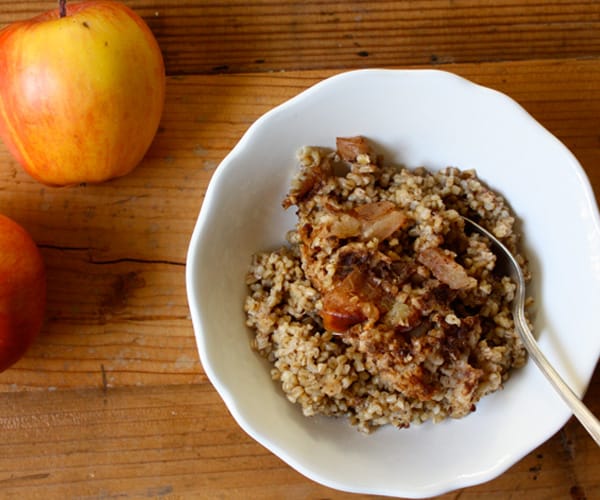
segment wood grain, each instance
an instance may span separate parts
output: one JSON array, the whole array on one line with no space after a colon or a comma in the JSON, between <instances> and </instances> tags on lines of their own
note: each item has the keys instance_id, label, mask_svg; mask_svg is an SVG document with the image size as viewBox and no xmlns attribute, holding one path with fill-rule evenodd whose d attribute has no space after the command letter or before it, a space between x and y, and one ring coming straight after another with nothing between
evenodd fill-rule
<instances>
[{"instance_id":1,"label":"wood grain","mask_svg":"<svg viewBox=\"0 0 600 500\"><path fill-rule=\"evenodd\" d=\"M47 188L29 178L0 143L0 211L21 223L40 245L48 270L49 299L46 323L40 338L20 362L0 375L0 498L88 498L355 498L352 494L332 490L306 479L246 435L233 420L207 378L198 359L186 297L184 276L187 246L209 182L217 165L257 117L322 79L348 69L377 66L445 69L509 94L571 149L582 165L596 194L600 193L600 2L560 0L451 0L308 2L264 0L242 3L234 1L127 0L149 22L163 50L169 74L165 110L160 129L146 158L131 175L99 185ZM573 418L556 435L495 480L437 497L441 499L600 499L600 450ZM0 26L54 7L55 1L0 2ZM597 367L584 401L600 416L600 372Z\"/></svg>"},{"instance_id":2,"label":"wood grain","mask_svg":"<svg viewBox=\"0 0 600 500\"><path fill-rule=\"evenodd\" d=\"M270 499L351 498L356 495L336 491L307 480L242 432L226 411L220 399L208 384L67 391L14 393L5 395L0 423L0 488L5 499L90 498L266 498ZM600 491L598 476L598 449L579 424L571 420L559 433L498 478L491 482L439 496L440 500L485 498L495 500L513 499L598 498ZM595 412L600 411L600 395L597 390L588 403ZM594 387L600 386L600 377L596 376Z\"/></svg>"},{"instance_id":3,"label":"wood grain","mask_svg":"<svg viewBox=\"0 0 600 500\"><path fill-rule=\"evenodd\" d=\"M195 350L185 292L184 267L188 242L201 205L203 194L217 164L259 115L336 71L315 71L243 75L183 76L169 77L167 103L160 131L145 161L130 176L96 186L87 185L60 189L43 187L30 179L10 157L4 148L0 149L0 163L9 167L0 171L0 211L26 226L43 250L49 273L49 301L47 323L40 339L24 359L0 379L0 390L90 387L170 383L177 384L204 381ZM509 93L572 149L587 172L596 193L600 191L600 63L590 60L453 65L452 70L475 81ZM579 78L565 78L576 73Z\"/></svg>"},{"instance_id":4,"label":"wood grain","mask_svg":"<svg viewBox=\"0 0 600 500\"><path fill-rule=\"evenodd\" d=\"M146 20L155 34L164 53L169 74L180 74L257 72L304 69L343 68L540 59L574 57L594 57L600 55L600 3L594 0L495 0L456 0L350 1L316 0L302 1L258 0L250 2L235 0L210 1L150 0L126 0ZM3 0L0 4L0 25L27 18L55 7L56 1L10 2Z\"/></svg>"},{"instance_id":5,"label":"wood grain","mask_svg":"<svg viewBox=\"0 0 600 500\"><path fill-rule=\"evenodd\" d=\"M130 176L100 185L57 189L45 188L28 178L1 147L0 210L25 225L41 245L49 270L50 302L45 332L24 359L0 378L0 400L6 409L0 419L0 485L6 498L110 497L124 495L136 497L182 496L277 498L350 497L306 480L249 438L236 425L207 380L198 361L185 295L184 267L187 242L202 202L203 194L216 165L250 125L261 114L336 70L242 75L187 76L169 77L167 103L161 129L145 161ZM452 65L452 71L510 94L571 148L584 166L597 193L599 189L600 62L593 60L558 60L548 61ZM600 492L598 476L599 451L577 422L571 422L555 437L491 483L459 491L462 498L565 498L592 498ZM600 382L598 369L585 401L599 414ZM453 493L439 498L456 498Z\"/></svg>"}]
</instances>

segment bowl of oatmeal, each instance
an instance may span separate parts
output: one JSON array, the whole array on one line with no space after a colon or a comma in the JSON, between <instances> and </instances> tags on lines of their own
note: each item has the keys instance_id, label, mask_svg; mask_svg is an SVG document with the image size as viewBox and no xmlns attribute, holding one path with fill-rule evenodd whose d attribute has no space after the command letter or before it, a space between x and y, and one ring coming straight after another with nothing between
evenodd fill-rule
<instances>
[{"instance_id":1,"label":"bowl of oatmeal","mask_svg":"<svg viewBox=\"0 0 600 500\"><path fill-rule=\"evenodd\" d=\"M487 241L466 229L461 216L475 218L502 239L518 257L529 278L529 318L542 350L576 392L583 395L600 354L600 339L593 333L600 316L595 305L600 295L600 225L597 205L584 172L571 153L511 98L443 71L366 70L343 73L316 85L258 119L217 169L210 183L189 247L186 275L189 303L202 367L238 423L248 434L310 479L343 491L420 498L483 482L496 477L559 430L571 414L531 361L513 329L510 307L514 286L497 266Z\"/></svg>"}]
</instances>

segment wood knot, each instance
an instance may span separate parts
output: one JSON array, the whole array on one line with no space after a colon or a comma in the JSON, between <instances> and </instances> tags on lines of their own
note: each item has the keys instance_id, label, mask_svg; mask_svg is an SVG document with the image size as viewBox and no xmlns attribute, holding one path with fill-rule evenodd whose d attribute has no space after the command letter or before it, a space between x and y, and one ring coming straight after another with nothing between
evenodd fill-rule
<instances>
[{"instance_id":1,"label":"wood knot","mask_svg":"<svg viewBox=\"0 0 600 500\"><path fill-rule=\"evenodd\" d=\"M108 292L105 296L100 305L100 317L105 321L107 317L125 308L129 299L135 290L146 286L146 280L137 272L133 271L115 276Z\"/></svg>"}]
</instances>

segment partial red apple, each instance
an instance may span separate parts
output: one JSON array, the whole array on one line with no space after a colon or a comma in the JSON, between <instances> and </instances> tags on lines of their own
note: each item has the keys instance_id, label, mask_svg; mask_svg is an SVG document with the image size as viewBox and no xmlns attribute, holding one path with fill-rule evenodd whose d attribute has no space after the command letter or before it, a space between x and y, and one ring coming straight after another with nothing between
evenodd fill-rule
<instances>
[{"instance_id":1,"label":"partial red apple","mask_svg":"<svg viewBox=\"0 0 600 500\"><path fill-rule=\"evenodd\" d=\"M21 358L39 333L44 319L46 300L46 277L44 263L38 247L23 227L6 216L0 215L0 372L5 370Z\"/></svg>"},{"instance_id":2,"label":"partial red apple","mask_svg":"<svg viewBox=\"0 0 600 500\"><path fill-rule=\"evenodd\" d=\"M157 131L163 108L165 92L165 74L163 58L156 39L143 19L122 3L105 0L65 5L61 0L61 7L26 21L12 23L0 31L0 136L14 156L32 176L44 184L61 186L86 182L96 183L127 174L138 165L147 151Z\"/></svg>"}]
</instances>

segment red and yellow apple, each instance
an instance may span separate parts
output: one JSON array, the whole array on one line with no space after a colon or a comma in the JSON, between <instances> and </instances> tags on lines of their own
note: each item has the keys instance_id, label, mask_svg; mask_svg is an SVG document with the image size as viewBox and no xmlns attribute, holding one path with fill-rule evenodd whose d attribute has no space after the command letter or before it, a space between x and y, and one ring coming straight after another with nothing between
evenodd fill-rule
<instances>
[{"instance_id":1,"label":"red and yellow apple","mask_svg":"<svg viewBox=\"0 0 600 500\"><path fill-rule=\"evenodd\" d=\"M124 4L106 0L97 0L75 4L69 4L26 21L16 22L0 30L0 136L12 154L34 178L45 184L60 186L86 182L96 183L127 174L141 162L157 131L163 109L165 90L165 72L163 59L158 43L144 20Z\"/></svg>"},{"instance_id":2,"label":"red and yellow apple","mask_svg":"<svg viewBox=\"0 0 600 500\"><path fill-rule=\"evenodd\" d=\"M46 300L46 278L44 262L37 246L25 229L8 217L0 215L0 372L12 365L23 356L40 331L44 320Z\"/></svg>"}]
</instances>

